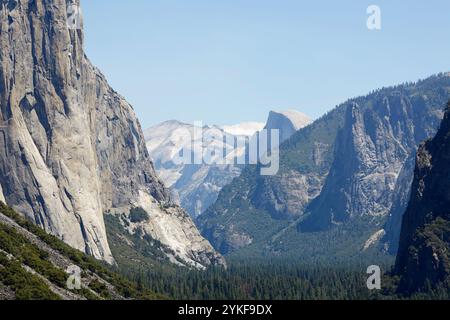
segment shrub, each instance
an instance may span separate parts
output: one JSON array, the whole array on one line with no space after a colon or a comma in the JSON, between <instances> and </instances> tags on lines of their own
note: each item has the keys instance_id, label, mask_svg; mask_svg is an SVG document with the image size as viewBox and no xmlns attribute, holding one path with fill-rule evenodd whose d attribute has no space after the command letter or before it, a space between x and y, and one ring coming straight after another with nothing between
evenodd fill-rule
<instances>
[{"instance_id":1,"label":"shrub","mask_svg":"<svg viewBox=\"0 0 450 320\"><path fill-rule=\"evenodd\" d=\"M143 209L139 207L135 208L132 208L130 211L130 221L134 223L138 223L146 221L149 219L149 216L147 212Z\"/></svg>"}]
</instances>

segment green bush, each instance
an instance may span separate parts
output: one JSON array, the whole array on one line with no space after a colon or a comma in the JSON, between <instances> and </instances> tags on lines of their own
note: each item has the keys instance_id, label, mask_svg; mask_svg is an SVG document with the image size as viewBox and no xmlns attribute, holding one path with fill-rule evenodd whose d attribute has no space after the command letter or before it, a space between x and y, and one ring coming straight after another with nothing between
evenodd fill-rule
<instances>
[{"instance_id":1,"label":"green bush","mask_svg":"<svg viewBox=\"0 0 450 320\"><path fill-rule=\"evenodd\" d=\"M16 299L21 300L59 300L59 297L51 291L45 282L37 276L30 273L24 270L19 262L10 260L2 253L0 253L0 275L0 282L12 289L15 293Z\"/></svg>"},{"instance_id":2,"label":"green bush","mask_svg":"<svg viewBox=\"0 0 450 320\"><path fill-rule=\"evenodd\" d=\"M100 295L102 298L107 299L111 299L111 296L106 285L97 280L92 280L88 287Z\"/></svg>"},{"instance_id":3,"label":"green bush","mask_svg":"<svg viewBox=\"0 0 450 320\"><path fill-rule=\"evenodd\" d=\"M129 217L131 222L136 223L138 223L146 221L149 219L149 215L148 214L143 208L138 207L136 208L132 208L130 211L130 215Z\"/></svg>"}]
</instances>

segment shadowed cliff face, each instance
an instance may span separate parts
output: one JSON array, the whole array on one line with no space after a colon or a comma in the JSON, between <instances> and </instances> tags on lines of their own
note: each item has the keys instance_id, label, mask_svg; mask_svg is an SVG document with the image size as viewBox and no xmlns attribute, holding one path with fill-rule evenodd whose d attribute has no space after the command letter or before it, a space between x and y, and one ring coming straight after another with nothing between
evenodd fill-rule
<instances>
[{"instance_id":1,"label":"shadowed cliff face","mask_svg":"<svg viewBox=\"0 0 450 320\"><path fill-rule=\"evenodd\" d=\"M2 0L0 10L0 97L1 109L0 152L0 182L3 196L8 204L69 244L98 258L113 262L106 236L103 212L119 212L127 214L132 207L143 207L151 216L145 228L148 234L166 244L190 264L207 264L221 259L198 233L192 222L181 209L173 205L167 191L157 178L147 152L141 128L131 106L109 86L105 78L87 59L83 50L83 33L81 29L71 29L67 23L67 5L79 6L79 1L53 0Z\"/></svg>"},{"instance_id":2,"label":"shadowed cliff face","mask_svg":"<svg viewBox=\"0 0 450 320\"><path fill-rule=\"evenodd\" d=\"M426 288L429 284L433 286L442 283L450 289L450 165L450 104L448 104L445 117L435 138L426 142L421 146L417 156L415 173L411 193L411 198L403 220L398 254L396 264L396 271L401 277L399 289L403 292L411 292Z\"/></svg>"}]
</instances>

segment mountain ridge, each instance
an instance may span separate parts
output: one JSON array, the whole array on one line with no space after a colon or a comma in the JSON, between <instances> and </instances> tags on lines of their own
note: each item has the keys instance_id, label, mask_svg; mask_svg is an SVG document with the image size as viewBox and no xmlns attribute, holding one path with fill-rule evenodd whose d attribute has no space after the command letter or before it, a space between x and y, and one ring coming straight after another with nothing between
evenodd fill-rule
<instances>
[{"instance_id":1,"label":"mountain ridge","mask_svg":"<svg viewBox=\"0 0 450 320\"><path fill-rule=\"evenodd\" d=\"M265 130L271 130L276 129L280 130L280 141L281 143L285 141L291 137L295 132L304 127L311 124L312 120L306 115L296 110L291 110L275 111L271 110L269 114L268 119L266 123Z\"/></svg>"},{"instance_id":2,"label":"mountain ridge","mask_svg":"<svg viewBox=\"0 0 450 320\"><path fill-rule=\"evenodd\" d=\"M215 201L220 190L240 174L243 166L229 160L235 157L246 157L249 141L255 137L256 133L264 129L276 129L280 131L280 136L285 139L291 136L297 129L310 123L309 118L300 112L291 110L288 113L292 120L286 115L272 111L269 116L266 125L255 122L245 122L232 126L207 125L200 127L196 124L190 125L177 120L171 120L163 122L145 130L146 143L150 154L154 161L157 173L167 186L172 188L181 205L195 218L199 216ZM198 146L208 149L217 148L221 149L224 137L226 137L226 155L227 163L223 164L177 164L172 160L182 153L195 151L200 154L208 153ZM274 113L283 119L280 121L273 121ZM185 141L186 136L193 139Z\"/></svg>"},{"instance_id":3,"label":"mountain ridge","mask_svg":"<svg viewBox=\"0 0 450 320\"><path fill-rule=\"evenodd\" d=\"M249 166L245 168L243 174L222 190L217 201L196 221L203 233L221 253L242 256L254 253L258 255L294 255L304 257L308 254L317 256L333 247L317 249L304 247L314 238L319 248L320 236L327 239L332 234L350 233L347 238L355 237L351 255L359 255L367 241L384 229L396 194L395 185L401 170L404 166L410 153L414 153L420 141L435 134L442 117L442 108L450 94L450 78L443 73L417 82L377 90L366 96L350 99L297 133L280 146L280 172L274 177L260 177L255 167ZM327 210L334 202L340 215L335 221L330 211L318 210L311 205L326 196L331 199L321 201ZM365 196L373 197L373 208L364 207ZM365 186L375 185L378 189L377 194L372 194ZM358 230L347 227L349 221L360 226ZM316 229L307 225L312 221L319 222L323 218ZM375 253L379 244L374 242L369 251ZM369 146L374 152L365 152L363 146ZM349 191L358 190L354 197L349 197ZM353 153L347 146L358 146ZM336 247L334 252L342 251L343 247ZM382 163L394 164L392 169ZM349 205L353 206L353 211L345 209ZM275 237L276 241L271 240L278 233L283 237ZM380 204L379 211L371 210ZM348 166L353 170L343 170L344 166ZM391 113L391 118L385 118L386 113ZM346 176L339 179L337 174ZM292 228L296 223L300 228ZM328 228L337 230L327 232ZM360 136L352 133L361 132ZM384 200L378 202L377 197ZM330 259L337 258L333 254ZM345 187L339 188L340 183Z\"/></svg>"}]
</instances>

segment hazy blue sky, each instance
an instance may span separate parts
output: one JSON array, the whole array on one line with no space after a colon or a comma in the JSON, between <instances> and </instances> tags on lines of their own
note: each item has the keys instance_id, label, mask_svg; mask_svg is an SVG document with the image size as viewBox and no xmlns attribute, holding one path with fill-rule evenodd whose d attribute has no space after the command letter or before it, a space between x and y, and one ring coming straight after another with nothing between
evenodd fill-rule
<instances>
[{"instance_id":1,"label":"hazy blue sky","mask_svg":"<svg viewBox=\"0 0 450 320\"><path fill-rule=\"evenodd\" d=\"M130 1L82 0L85 23L86 49L89 57L105 74L113 87L132 103L144 128L161 121L175 119L190 122L201 120L206 123L231 124L243 121L264 121L270 109L296 109L316 118L348 98L367 93L375 88L419 79L438 72L450 71L450 1L360 0L323 1L277 0L134 0ZM366 10L369 4L378 4L382 11L382 31L369 31L366 26Z\"/></svg>"}]
</instances>

